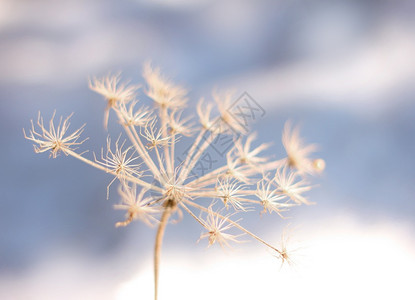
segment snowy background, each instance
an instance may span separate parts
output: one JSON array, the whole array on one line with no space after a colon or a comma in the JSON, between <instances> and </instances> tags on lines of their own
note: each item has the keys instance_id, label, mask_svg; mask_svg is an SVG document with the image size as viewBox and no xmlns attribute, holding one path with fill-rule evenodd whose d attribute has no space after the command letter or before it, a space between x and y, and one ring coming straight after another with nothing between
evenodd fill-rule
<instances>
[{"instance_id":1,"label":"snowy background","mask_svg":"<svg viewBox=\"0 0 415 300\"><path fill-rule=\"evenodd\" d=\"M0 196L0 299L153 299L152 250L155 230L136 222L126 228L114 228L124 214L111 208L118 200L115 187L108 202L105 188L112 177L63 155L56 159L34 154L31 144L23 138L22 127L27 129L39 110L48 118L56 108L58 115L75 114L71 121L74 127L87 123L85 148L99 152L108 133L101 127L105 102L87 88L88 77L105 75L110 71L122 71L123 77L141 83L142 63L149 59L162 68L165 74L189 88L192 106L202 96L209 97L213 88L234 88L241 93L247 91L267 112L254 126L259 133L259 142L274 141L273 154L281 158L283 151L280 141L282 126L289 119L300 122L305 140L320 144L320 156L326 160L327 168L308 197L318 205L291 210L288 221L274 215L261 217L256 213L247 217L243 223L270 242L278 243L283 228L290 222L296 263L294 267L280 269L280 262L254 241L227 252L214 248L206 249L206 243L195 244L202 229L189 217L167 229L162 259L160 299L254 299L303 299L307 297L323 299L414 299L413 280L415 273L415 51L415 2L399 0L362 1L304 0L259 1L123 0L114 1L100 0L0 0ZM120 127L113 121L111 132L116 136Z\"/></svg>"}]
</instances>

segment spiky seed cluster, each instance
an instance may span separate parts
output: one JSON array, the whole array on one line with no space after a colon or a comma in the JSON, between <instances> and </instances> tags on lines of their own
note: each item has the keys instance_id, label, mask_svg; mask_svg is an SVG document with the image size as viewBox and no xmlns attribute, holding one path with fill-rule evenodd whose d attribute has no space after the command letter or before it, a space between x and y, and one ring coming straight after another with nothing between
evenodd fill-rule
<instances>
[{"instance_id":1,"label":"spiky seed cluster","mask_svg":"<svg viewBox=\"0 0 415 300\"><path fill-rule=\"evenodd\" d=\"M269 144L254 145L255 133L245 138L234 138L234 146L226 155L227 163L196 178L192 172L206 151L219 135L238 135L247 133L247 129L228 111L234 97L229 93L213 95L218 114L214 115L215 104L200 101L197 110L200 127L189 125L190 118L183 117L183 109L186 105L187 90L177 86L162 76L159 69L146 64L143 75L147 84L144 92L155 104L152 109L144 106L135 108L142 99L136 99L137 86L120 83L119 75L106 77L102 79L93 79L90 83L90 88L104 97L108 103L105 115L105 125L110 110L114 111L131 144L123 150L125 141L120 146L119 139L115 142L115 150L111 150L111 144L109 139L106 154L92 161L73 151L75 147L83 142L78 142L83 127L70 134L66 134L69 126L68 117L56 127L51 119L49 129L45 128L41 116L38 121L39 133L33 126L26 138L34 142L36 152L51 151L51 156L56 157L59 151L77 158L91 165L114 175L120 182L121 186L119 191L122 201L116 208L127 210L126 221L117 223L117 226L124 226L137 219L149 224L160 223L156 241L156 258L165 225L171 214L180 214L183 210L193 217L206 231L200 238L208 238L210 245L217 243L226 247L231 242L237 242L240 235L229 233L228 230L238 230L242 234L246 234L275 250L284 261L288 259L285 249L277 249L231 219L234 214L258 207L263 214L275 212L280 215L291 207L302 204L310 204L304 193L312 189L305 177L324 168L324 160L313 160L309 157L315 150L315 145L306 145L300 137L298 128L286 123L283 133L283 143L288 156L280 160L273 160L262 155L263 150L269 148ZM184 160L176 159L175 153L176 143L185 137L191 137L192 145ZM212 204L219 199L216 208ZM143 173L151 175L141 177Z\"/></svg>"},{"instance_id":2,"label":"spiky seed cluster","mask_svg":"<svg viewBox=\"0 0 415 300\"><path fill-rule=\"evenodd\" d=\"M213 94L213 98L216 103L218 109L220 114L220 123L221 132L225 132L230 134L235 133L247 134L247 129L241 120L235 117L235 115L231 113L231 109L234 104L235 100L234 93L230 92L230 91L223 94L219 94L216 90Z\"/></svg>"},{"instance_id":3,"label":"spiky seed cluster","mask_svg":"<svg viewBox=\"0 0 415 300\"><path fill-rule=\"evenodd\" d=\"M234 214L227 214L222 217L217 213L214 212L213 208L214 202L208 208L207 216L204 222L204 226L207 231L201 235L199 241L207 237L209 242L208 247L214 244L217 242L221 247L230 246L229 242L241 243L241 241L237 239L245 234L239 234L237 235L227 232L235 226L233 224L226 221Z\"/></svg>"},{"instance_id":4,"label":"spiky seed cluster","mask_svg":"<svg viewBox=\"0 0 415 300\"><path fill-rule=\"evenodd\" d=\"M277 189L275 190L279 193L288 197L297 204L312 204L306 198L303 193L311 190L311 186L309 186L307 182L299 176L299 173L292 172L288 170L286 165L277 169L274 179Z\"/></svg>"},{"instance_id":5,"label":"spiky seed cluster","mask_svg":"<svg viewBox=\"0 0 415 300\"><path fill-rule=\"evenodd\" d=\"M197 112L199 119L199 121L202 126L203 130L204 130L216 133L221 133L221 129L218 125L221 123L216 119L212 119L211 115L213 108L213 103L209 103L205 105L204 100L203 98L199 100L197 107Z\"/></svg>"},{"instance_id":6,"label":"spiky seed cluster","mask_svg":"<svg viewBox=\"0 0 415 300\"><path fill-rule=\"evenodd\" d=\"M283 130L282 141L287 154L286 163L289 166L296 169L300 174L312 174L316 172L320 172L324 170L325 166L324 160L320 159L316 159L312 160L310 157L310 154L316 151L317 147L315 144L305 145L299 133L299 127L293 127L291 122L289 120L285 125Z\"/></svg>"},{"instance_id":7,"label":"spiky seed cluster","mask_svg":"<svg viewBox=\"0 0 415 300\"><path fill-rule=\"evenodd\" d=\"M143 173L139 170L140 164L136 163L139 157L135 153L133 146L130 146L124 149L123 149L126 141L124 140L121 145L119 144L120 140L120 136L117 140L116 139L114 152L111 148L111 140L109 136L107 139L107 149L105 157L102 148L101 155L101 162L94 156L95 162L103 166L107 169L107 172L115 173L116 175L112 181L108 184L107 189L107 200L109 196L109 188L114 181L118 178L122 182L124 183L126 177L134 177L139 178Z\"/></svg>"},{"instance_id":8,"label":"spiky seed cluster","mask_svg":"<svg viewBox=\"0 0 415 300\"><path fill-rule=\"evenodd\" d=\"M120 73L115 75L109 75L106 77L100 79L94 78L89 81L89 85L90 89L102 95L107 102L107 106L104 115L104 127L107 128L110 108L111 109L117 108L120 103L125 103L130 101L134 99L137 91L139 87L134 85L128 85L128 83L120 83Z\"/></svg>"},{"instance_id":9,"label":"spiky seed cluster","mask_svg":"<svg viewBox=\"0 0 415 300\"><path fill-rule=\"evenodd\" d=\"M147 83L147 88L146 92L147 96L151 98L155 103L161 107L167 108L175 110L181 108L185 106L187 101L186 96L187 92L184 88L175 85L171 82L162 76L159 68L152 67L150 63L146 63L144 67L143 76Z\"/></svg>"},{"instance_id":10,"label":"spiky seed cluster","mask_svg":"<svg viewBox=\"0 0 415 300\"><path fill-rule=\"evenodd\" d=\"M228 177L222 180L219 180L216 189L217 197L221 199L225 207L228 208L230 204L233 207L235 211L246 211L244 204L245 199L244 198L243 185L236 180L231 179Z\"/></svg>"},{"instance_id":11,"label":"spiky seed cluster","mask_svg":"<svg viewBox=\"0 0 415 300\"><path fill-rule=\"evenodd\" d=\"M273 182L266 179L263 179L257 183L257 191L256 195L262 203L264 209L263 213L268 211L270 213L275 212L282 217L282 212L287 210L294 205L294 204L287 200L285 195L280 193L273 183Z\"/></svg>"},{"instance_id":12,"label":"spiky seed cluster","mask_svg":"<svg viewBox=\"0 0 415 300\"><path fill-rule=\"evenodd\" d=\"M147 143L147 149L150 150L159 147L168 143L171 137L172 136L164 136L163 138L163 134L161 129L157 129L157 125L155 119L147 124L146 125L143 130L143 131L139 133L146 139Z\"/></svg>"},{"instance_id":13,"label":"spiky seed cluster","mask_svg":"<svg viewBox=\"0 0 415 300\"><path fill-rule=\"evenodd\" d=\"M243 165L246 164L250 165L256 169L256 165L264 163L267 161L267 158L258 156L260 153L269 148L270 144L262 144L254 149L250 150L252 142L256 137L256 133L249 135L246 139L245 144L243 144L241 139L237 139L235 142L235 152L236 152L235 156L239 159L239 163Z\"/></svg>"},{"instance_id":14,"label":"spiky seed cluster","mask_svg":"<svg viewBox=\"0 0 415 300\"><path fill-rule=\"evenodd\" d=\"M142 127L153 120L153 116L151 114L150 110L146 107L141 107L135 110L135 106L137 103L137 101L132 101L127 108L127 103L122 102L117 106L115 108L119 114L123 115L121 119L123 121L122 125L129 127L129 126Z\"/></svg>"},{"instance_id":15,"label":"spiky seed cluster","mask_svg":"<svg viewBox=\"0 0 415 300\"><path fill-rule=\"evenodd\" d=\"M47 129L44 124L43 118L39 111L37 123L39 128L37 132L32 120L31 123L32 127L28 135L24 132L25 138L34 142L34 149L36 153L40 153L50 151L50 156L54 158L62 151L66 156L70 150L75 150L77 146L82 144L86 139L78 141L85 125L74 131L70 134L66 134L70 125L69 120L73 114L64 119L60 117L58 125L56 127L54 123L55 111L49 122L49 128Z\"/></svg>"},{"instance_id":16,"label":"spiky seed cluster","mask_svg":"<svg viewBox=\"0 0 415 300\"><path fill-rule=\"evenodd\" d=\"M147 192L147 188L142 188L137 195L137 187L134 183L131 187L125 183L120 185L118 191L121 197L121 203L117 205L113 205L115 209L126 210L126 220L115 224L116 227L122 227L126 226L134 220L138 219L150 226L158 222L156 216L160 211L158 207L154 207L149 205L153 199L152 197L143 197Z\"/></svg>"}]
</instances>

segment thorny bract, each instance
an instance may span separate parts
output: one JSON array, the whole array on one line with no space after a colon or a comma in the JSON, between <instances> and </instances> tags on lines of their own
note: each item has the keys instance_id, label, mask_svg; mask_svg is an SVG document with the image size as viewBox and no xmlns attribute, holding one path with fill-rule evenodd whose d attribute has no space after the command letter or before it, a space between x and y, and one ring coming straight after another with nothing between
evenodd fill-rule
<instances>
[{"instance_id":1,"label":"thorny bract","mask_svg":"<svg viewBox=\"0 0 415 300\"><path fill-rule=\"evenodd\" d=\"M240 241L241 235L248 235L273 250L282 261L290 261L286 248L276 248L239 224L240 219L232 220L233 216L258 207L262 213L276 213L280 215L293 206L312 203L303 194L311 189L307 178L324 169L324 160L309 157L316 149L315 145L306 145L300 137L298 128L287 122L284 128L282 141L287 155L278 161L260 155L270 144L254 145L255 134L247 134L248 130L229 110L233 99L230 93L223 94L213 93L214 102L206 103L202 98L197 105L198 125L193 124L188 117L183 117L183 110L187 104L187 91L162 76L159 69L146 63L143 74L146 84L144 94L154 102L154 108L140 106L143 99L137 99L138 86L127 83L121 83L119 74L91 80L89 84L92 90L102 95L108 104L104 114L104 127L108 124L109 112L113 111L131 143L127 145L118 139L113 146L109 137L106 150L92 160L75 151L84 142L79 140L84 126L69 133L69 117L55 124L54 115L46 127L39 113L37 128L32 121L31 131L24 136L33 142L36 153L49 151L54 159L61 152L113 175L113 179L108 185L107 190L116 179L120 182L119 191L121 202L114 207L126 211L126 220L115 223L117 227L126 226L135 220L140 220L149 225L158 225L154 253L155 299L157 299L158 277L161 246L166 225L175 213L181 218L183 211L189 214L204 230L199 239L207 239L209 246L216 243L223 247ZM211 144L221 136L233 137L233 146L226 154L226 164L196 177L193 171ZM182 138L192 137L192 143L184 158L179 160L175 155L175 146ZM214 117L214 108L217 108L218 114Z\"/></svg>"}]
</instances>

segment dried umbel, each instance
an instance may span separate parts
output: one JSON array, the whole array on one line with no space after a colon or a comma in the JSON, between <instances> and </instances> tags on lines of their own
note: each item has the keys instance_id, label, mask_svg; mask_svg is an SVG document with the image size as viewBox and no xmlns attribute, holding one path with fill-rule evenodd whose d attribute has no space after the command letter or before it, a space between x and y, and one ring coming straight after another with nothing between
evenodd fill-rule
<instances>
[{"instance_id":1,"label":"dried umbel","mask_svg":"<svg viewBox=\"0 0 415 300\"><path fill-rule=\"evenodd\" d=\"M146 225L157 226L154 259L155 281L155 299L157 299L158 277L161 247L165 228L175 214L180 218L184 212L191 216L203 229L200 240L207 239L209 246L216 243L223 247L240 242L243 236L249 236L270 248L284 262L290 259L285 247L276 248L239 224L240 215L246 211L258 208L261 214L276 212L279 216L293 206L312 203L303 194L310 190L309 176L324 169L324 160L309 158L315 150L315 145L306 145L300 137L298 128L286 123L283 133L283 143L288 156L279 160L273 160L261 154L270 144L254 145L256 134L248 134L248 129L229 111L233 99L231 94L213 93L214 102L207 103L201 99L197 107L199 125L195 125L184 111L187 101L187 91L161 76L160 70L147 64L144 69L145 86L143 98L150 98L154 108L140 105L145 99L137 99L138 86L120 83L120 75L90 80L90 88L104 97L107 102L107 108L104 114L104 125L107 125L109 113L113 111L129 140L129 144L119 138L113 145L108 137L106 149L99 158L94 154L94 159L88 159L81 153L76 153L76 147L82 144L80 137L84 127L69 132L69 117L55 124L53 116L46 128L39 113L38 130L32 122L32 128L25 137L35 143L35 153L50 151L53 159L61 152L115 176L107 188L117 179L120 183L119 192L121 200L114 208L126 211L126 220L115 223L117 227L128 226L133 220L142 220ZM209 147L222 134L234 139L233 146L226 154L226 164L195 177L194 169ZM175 153L176 143L185 139L190 139L191 145L185 156L178 159ZM233 219L236 214L238 219Z\"/></svg>"}]
</instances>

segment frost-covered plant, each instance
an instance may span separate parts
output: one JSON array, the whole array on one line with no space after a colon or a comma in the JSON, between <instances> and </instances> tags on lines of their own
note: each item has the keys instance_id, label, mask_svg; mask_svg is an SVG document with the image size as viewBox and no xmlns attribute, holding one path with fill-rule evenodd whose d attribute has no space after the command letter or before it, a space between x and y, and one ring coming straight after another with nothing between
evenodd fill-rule
<instances>
[{"instance_id":1,"label":"frost-covered plant","mask_svg":"<svg viewBox=\"0 0 415 300\"><path fill-rule=\"evenodd\" d=\"M107 102L103 123L106 129L110 111L114 112L130 141L129 147L118 139L113 145L108 137L106 149L99 158L88 159L75 149L85 141L79 139L84 126L69 134L69 117L55 124L54 115L46 127L39 112L37 128L33 122L29 133L24 132L25 137L33 142L36 153L49 151L54 159L61 152L67 156L71 156L115 176L106 189L116 180L120 182L119 191L121 202L114 207L126 211L126 220L115 223L117 227L127 226L134 220L140 220L149 225L157 225L154 258L155 299L157 299L159 265L162 240L166 226L173 215L182 216L183 211L189 214L204 230L199 239L207 238L209 246L216 243L223 247L241 241L241 235L248 235L273 250L282 261L291 261L284 246L280 249L273 246L242 226L233 216L259 206L261 213L276 213L280 215L293 206L310 203L304 193L312 189L305 177L324 170L324 161L320 159L311 159L310 154L315 151L315 145L305 145L299 134L298 128L287 122L283 131L283 144L288 156L277 161L260 155L270 144L262 144L252 147L256 134L247 134L247 128L228 110L232 104L232 94L213 94L214 103L206 103L201 99L196 107L200 126L192 125L189 117L183 117L183 111L187 103L187 92L184 88L177 86L162 76L159 69L147 64L144 68L143 76L147 85L144 91L147 97L154 101L154 108L136 105L142 101L137 99L138 86L120 82L120 75L110 75L101 79L90 80L90 88L104 97ZM233 137L233 147L226 153L226 164L199 176L195 176L193 170L202 156L217 137L225 135ZM176 144L183 138L191 139L191 145L183 160L178 160L175 155ZM213 116L215 106L218 112L217 117Z\"/></svg>"}]
</instances>

